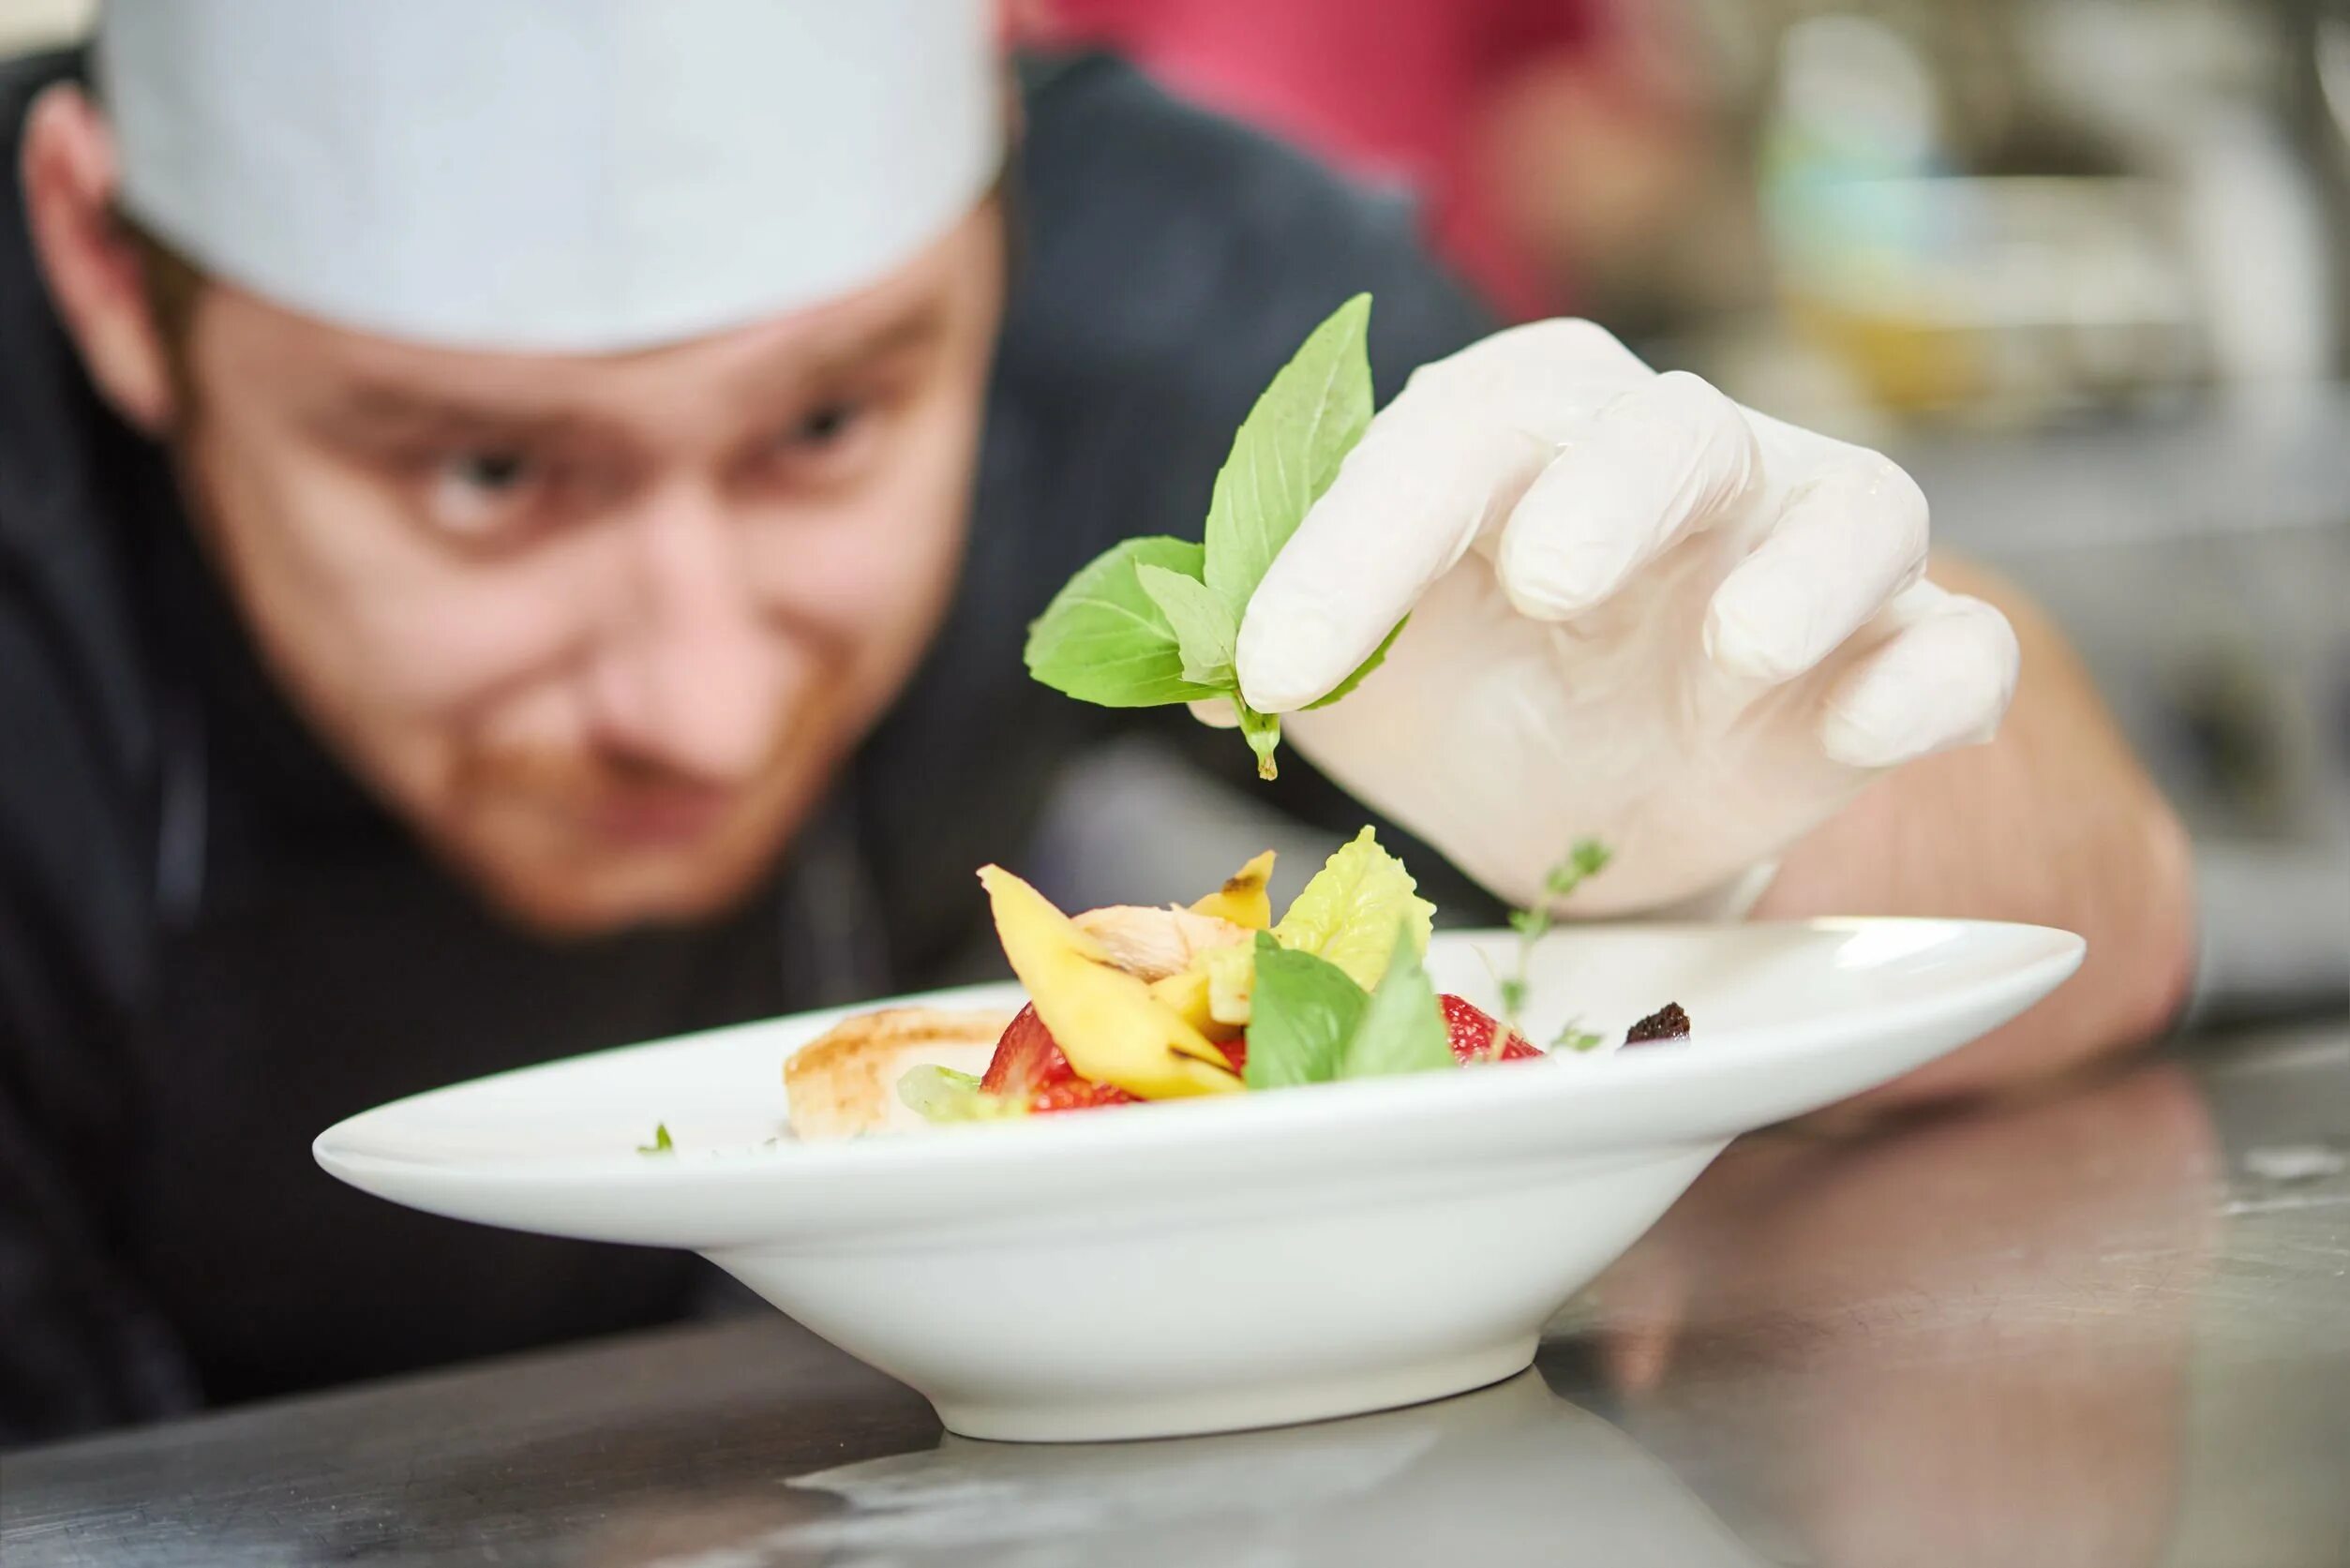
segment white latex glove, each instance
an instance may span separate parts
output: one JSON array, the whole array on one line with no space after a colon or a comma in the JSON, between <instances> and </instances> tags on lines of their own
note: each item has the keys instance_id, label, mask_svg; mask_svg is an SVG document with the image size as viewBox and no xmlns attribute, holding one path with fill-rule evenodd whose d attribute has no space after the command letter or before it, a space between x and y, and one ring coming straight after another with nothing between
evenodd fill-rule
<instances>
[{"instance_id":1,"label":"white latex glove","mask_svg":"<svg viewBox=\"0 0 2350 1568\"><path fill-rule=\"evenodd\" d=\"M1371 426L1262 581L1238 633L1236 670L1250 704L1284 716L1284 738L1352 793L1429 842L1493 892L1519 905L1541 902L1544 874L1579 837L1603 840L1616 859L1565 906L1579 915L1683 909L1743 913L1775 857L1888 768L1992 735L2014 691L2019 649L1997 609L1926 583L1927 506L1914 481L1884 456L1751 413L1691 374L1653 372L1600 327L1553 320L1511 329L1420 370ZM1407 610L1413 619L1383 666L1341 703L1298 712L1345 678Z\"/></svg>"}]
</instances>

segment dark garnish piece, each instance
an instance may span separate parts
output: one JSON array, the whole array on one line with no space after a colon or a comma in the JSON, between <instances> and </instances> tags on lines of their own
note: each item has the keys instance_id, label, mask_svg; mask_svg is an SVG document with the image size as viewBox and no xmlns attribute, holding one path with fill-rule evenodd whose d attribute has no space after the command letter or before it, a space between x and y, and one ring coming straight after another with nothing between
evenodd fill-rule
<instances>
[{"instance_id":1,"label":"dark garnish piece","mask_svg":"<svg viewBox=\"0 0 2350 1568\"><path fill-rule=\"evenodd\" d=\"M1691 1022L1680 1004L1669 1003L1664 1008L1634 1023L1627 1032L1624 1042L1627 1047L1686 1038L1691 1031Z\"/></svg>"}]
</instances>

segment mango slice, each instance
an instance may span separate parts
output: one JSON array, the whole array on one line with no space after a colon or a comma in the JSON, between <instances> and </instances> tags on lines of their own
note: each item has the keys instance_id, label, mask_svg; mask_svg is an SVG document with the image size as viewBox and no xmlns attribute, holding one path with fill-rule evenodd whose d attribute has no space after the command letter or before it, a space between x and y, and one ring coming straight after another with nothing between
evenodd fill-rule
<instances>
[{"instance_id":1,"label":"mango slice","mask_svg":"<svg viewBox=\"0 0 2350 1568\"><path fill-rule=\"evenodd\" d=\"M1115 1086L1147 1099L1239 1091L1243 1086L1220 1050L1181 1016L1152 994L1147 982L1115 966L1106 949L1026 882L993 864L980 870L1004 951L1043 1022L1079 1075Z\"/></svg>"},{"instance_id":2,"label":"mango slice","mask_svg":"<svg viewBox=\"0 0 2350 1568\"><path fill-rule=\"evenodd\" d=\"M1267 885L1275 863L1276 852L1267 850L1251 859L1216 891L1190 905L1193 913L1219 918L1251 931L1267 929L1272 922Z\"/></svg>"},{"instance_id":3,"label":"mango slice","mask_svg":"<svg viewBox=\"0 0 2350 1568\"><path fill-rule=\"evenodd\" d=\"M1238 1024L1217 1020L1212 1014L1209 973L1202 966L1148 982L1151 995L1210 1040L1221 1042L1236 1038L1242 1031Z\"/></svg>"},{"instance_id":4,"label":"mango slice","mask_svg":"<svg viewBox=\"0 0 2350 1568\"><path fill-rule=\"evenodd\" d=\"M1207 981L1209 1016L1218 1025L1238 1029L1251 1022L1254 970L1253 947L1235 947L1216 949L1203 955L1202 969Z\"/></svg>"}]
</instances>

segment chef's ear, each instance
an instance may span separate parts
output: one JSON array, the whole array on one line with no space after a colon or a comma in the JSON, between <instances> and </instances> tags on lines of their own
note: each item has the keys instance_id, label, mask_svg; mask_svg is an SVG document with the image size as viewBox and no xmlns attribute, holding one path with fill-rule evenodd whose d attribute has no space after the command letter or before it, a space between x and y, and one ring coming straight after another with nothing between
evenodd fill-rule
<instances>
[{"instance_id":1,"label":"chef's ear","mask_svg":"<svg viewBox=\"0 0 2350 1568\"><path fill-rule=\"evenodd\" d=\"M178 409L170 349L152 307L138 246L115 212L118 171L112 133L94 103L78 86L61 83L47 88L35 99L24 123L21 172L33 246L52 302L96 386L125 419L152 436L168 431Z\"/></svg>"}]
</instances>

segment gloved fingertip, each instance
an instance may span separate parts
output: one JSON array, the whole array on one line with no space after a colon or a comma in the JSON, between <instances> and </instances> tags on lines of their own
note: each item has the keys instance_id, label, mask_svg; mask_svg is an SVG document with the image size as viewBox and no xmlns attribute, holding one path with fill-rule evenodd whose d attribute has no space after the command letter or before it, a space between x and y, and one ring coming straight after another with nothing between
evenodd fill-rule
<instances>
[{"instance_id":1,"label":"gloved fingertip","mask_svg":"<svg viewBox=\"0 0 2350 1568\"><path fill-rule=\"evenodd\" d=\"M1761 594L1737 591L1743 586L1732 581L1708 608L1701 634L1703 650L1716 666L1733 677L1765 685L1776 685L1795 678L1818 661L1800 637L1787 635L1790 621L1801 623L1803 613L1788 605L1759 604Z\"/></svg>"},{"instance_id":2,"label":"gloved fingertip","mask_svg":"<svg viewBox=\"0 0 2350 1568\"><path fill-rule=\"evenodd\" d=\"M1196 721L1209 727L1219 729L1230 729L1237 727L1239 721L1237 712L1230 699L1224 696L1194 700L1187 705L1191 715Z\"/></svg>"},{"instance_id":3,"label":"gloved fingertip","mask_svg":"<svg viewBox=\"0 0 2350 1568\"><path fill-rule=\"evenodd\" d=\"M1284 594L1269 602L1263 589L1250 606L1237 639L1235 660L1243 696L1250 707L1263 713L1284 713L1309 705L1333 688L1352 667L1340 644L1344 633L1336 617L1317 599Z\"/></svg>"},{"instance_id":4,"label":"gloved fingertip","mask_svg":"<svg viewBox=\"0 0 2350 1568\"><path fill-rule=\"evenodd\" d=\"M1939 618L1896 640L1870 665L1858 671L1828 700L1819 735L1826 754L1846 766L1871 770L1893 768L1937 754L1989 741L1995 737L2013 694L2015 670L2012 637L2003 622L1968 624L1978 619L1964 613Z\"/></svg>"},{"instance_id":5,"label":"gloved fingertip","mask_svg":"<svg viewBox=\"0 0 2350 1568\"><path fill-rule=\"evenodd\" d=\"M1879 771L1897 767L1926 754L1930 747L1923 748L1905 736L1890 733L1840 708L1831 708L1821 723L1820 740L1823 752L1833 762L1862 771Z\"/></svg>"},{"instance_id":6,"label":"gloved fingertip","mask_svg":"<svg viewBox=\"0 0 2350 1568\"><path fill-rule=\"evenodd\" d=\"M1595 607L1619 588L1636 560L1636 545L1617 537L1563 539L1520 529L1505 536L1500 551L1497 576L1510 605L1518 613L1534 620L1564 621Z\"/></svg>"},{"instance_id":7,"label":"gloved fingertip","mask_svg":"<svg viewBox=\"0 0 2350 1568\"><path fill-rule=\"evenodd\" d=\"M1996 736L1998 725L1996 720L1972 724L1960 729L1921 731L1905 725L1887 730L1853 721L1849 715L1832 712L1822 725L1821 738L1822 749L1832 761L1863 771L1884 771L1941 754L1990 742Z\"/></svg>"}]
</instances>

